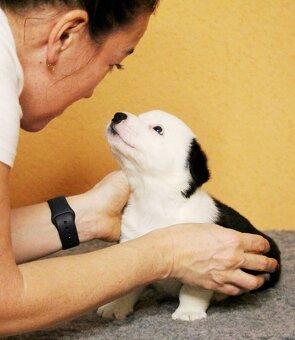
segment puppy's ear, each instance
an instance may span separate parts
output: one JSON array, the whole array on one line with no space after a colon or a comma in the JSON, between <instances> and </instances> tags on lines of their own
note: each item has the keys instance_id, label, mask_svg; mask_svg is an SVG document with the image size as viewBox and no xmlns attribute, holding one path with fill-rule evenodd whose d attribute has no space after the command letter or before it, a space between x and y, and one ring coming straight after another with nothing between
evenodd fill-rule
<instances>
[{"instance_id":1,"label":"puppy's ear","mask_svg":"<svg viewBox=\"0 0 295 340\"><path fill-rule=\"evenodd\" d=\"M187 167L189 168L192 178L192 179L189 183L189 188L182 193L187 199L194 193L196 189L209 180L210 174L207 164L207 158L199 143L198 144L195 138L191 142L187 162Z\"/></svg>"}]
</instances>

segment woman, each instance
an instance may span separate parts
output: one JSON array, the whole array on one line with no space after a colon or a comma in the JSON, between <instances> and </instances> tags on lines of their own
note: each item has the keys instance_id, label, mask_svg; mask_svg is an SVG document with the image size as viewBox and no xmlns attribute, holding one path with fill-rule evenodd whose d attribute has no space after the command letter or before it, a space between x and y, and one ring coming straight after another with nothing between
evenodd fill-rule
<instances>
[{"instance_id":1,"label":"woman","mask_svg":"<svg viewBox=\"0 0 295 340\"><path fill-rule=\"evenodd\" d=\"M269 243L260 236L243 234L214 225L206 226L190 224L170 227L151 233L132 241L87 254L28 262L64 248L93 239L116 240L119 236L120 212L128 197L128 186L121 172L110 174L94 188L85 194L40 204L11 211L9 200L9 174L14 161L20 124L26 131L38 131L73 102L81 98L90 97L95 87L113 67L119 67L124 58L132 53L147 27L150 16L157 6L157 0L112 1L108 0L34 0L0 0L0 120L0 266L1 270L0 291L0 335L9 335L48 327L79 315L97 307L141 285L161 278L172 277L192 285L198 285L231 295L235 295L261 286L264 281L263 275L255 276L244 273L241 268L274 272L277 262L260 254L268 251ZM67 227L59 224L61 215L63 220Z\"/></svg>"}]
</instances>

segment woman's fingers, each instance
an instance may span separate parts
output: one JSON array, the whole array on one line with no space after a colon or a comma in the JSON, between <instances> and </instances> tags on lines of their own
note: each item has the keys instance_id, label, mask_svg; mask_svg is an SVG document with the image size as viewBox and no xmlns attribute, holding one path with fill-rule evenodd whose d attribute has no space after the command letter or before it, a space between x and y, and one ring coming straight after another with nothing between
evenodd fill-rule
<instances>
[{"instance_id":1,"label":"woman's fingers","mask_svg":"<svg viewBox=\"0 0 295 340\"><path fill-rule=\"evenodd\" d=\"M265 281L265 277L263 274L259 275L253 275L246 273L241 270L234 270L236 271L229 272L227 279L227 283L230 283L244 290L244 291L248 291L255 290L259 288L263 285Z\"/></svg>"},{"instance_id":2,"label":"woman's fingers","mask_svg":"<svg viewBox=\"0 0 295 340\"><path fill-rule=\"evenodd\" d=\"M268 272L273 272L277 269L278 263L275 259L271 258L261 255L251 254L247 253L245 254L244 255L244 259L241 268L252 270Z\"/></svg>"},{"instance_id":3,"label":"woman's fingers","mask_svg":"<svg viewBox=\"0 0 295 340\"><path fill-rule=\"evenodd\" d=\"M230 284L225 284L221 286L220 286L215 289L216 292L231 296L235 296L240 295L244 293L245 293L245 291L238 287L234 285Z\"/></svg>"},{"instance_id":4,"label":"woman's fingers","mask_svg":"<svg viewBox=\"0 0 295 340\"><path fill-rule=\"evenodd\" d=\"M268 241L264 238L262 236L253 234L243 233L242 240L241 239L242 245L242 247L246 253L255 253L257 254L262 253L266 253L270 250L270 246Z\"/></svg>"},{"instance_id":5,"label":"woman's fingers","mask_svg":"<svg viewBox=\"0 0 295 340\"><path fill-rule=\"evenodd\" d=\"M263 274L255 276L244 272L241 270L235 270L233 271L229 271L221 273L214 278L215 284L214 290L224 294L233 296L242 294L252 290L255 290L259 288L263 285L265 281L265 277Z\"/></svg>"}]
</instances>

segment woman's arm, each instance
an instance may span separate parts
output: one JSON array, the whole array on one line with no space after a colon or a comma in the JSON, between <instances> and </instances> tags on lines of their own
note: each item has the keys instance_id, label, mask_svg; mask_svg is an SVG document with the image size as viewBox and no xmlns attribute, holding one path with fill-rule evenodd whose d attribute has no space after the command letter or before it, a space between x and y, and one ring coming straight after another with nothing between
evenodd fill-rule
<instances>
[{"instance_id":1,"label":"woman's arm","mask_svg":"<svg viewBox=\"0 0 295 340\"><path fill-rule=\"evenodd\" d=\"M76 216L76 225L80 242L85 242L97 238L102 240L111 241L118 240L120 233L120 217L123 206L126 204L129 193L129 188L125 177L122 172L114 172L107 176L91 190L84 194L79 195L67 198L68 202L75 212ZM57 230L51 221L51 213L47 202L11 210L11 228L13 248L17 263L22 263L48 255L61 249L61 242Z\"/></svg>"},{"instance_id":2,"label":"woman's arm","mask_svg":"<svg viewBox=\"0 0 295 340\"><path fill-rule=\"evenodd\" d=\"M167 237L167 233L162 231L149 234L132 241L87 254L57 258L29 263L18 266L23 281L23 285L6 286L6 294L11 293L2 300L1 306L7 306L0 311L0 334L6 335L35 330L54 325L62 321L76 317L130 291L130 290L158 279L162 279L169 276L183 279L191 284L195 284L202 280L206 283L213 279L217 278L218 270L208 272L209 268L208 256L200 252L190 253L190 257L195 259L194 263L190 269L188 275L181 273L186 267L176 262L172 263L171 243L163 241L163 237ZM247 277L243 277L245 289L255 289L263 283L263 278L251 280ZM186 265L191 264L192 260L181 258L179 250L175 251L177 261L186 261ZM223 258L222 270L227 269L230 258ZM191 226L191 236L197 237L198 229ZM234 268L240 260L236 256L235 264L231 270L234 274ZM231 282L227 279L226 285ZM267 268L271 269L268 263Z\"/></svg>"},{"instance_id":3,"label":"woman's arm","mask_svg":"<svg viewBox=\"0 0 295 340\"><path fill-rule=\"evenodd\" d=\"M35 261L17 266L13 252L10 234L10 215L8 187L9 168L0 162L0 268L1 272L0 287L0 335L10 335L48 327L78 316L124 294L137 287L159 279L173 277L193 285L201 285L207 288L231 294L238 294L244 289L255 289L263 284L263 276L256 277L242 272L239 268L272 271L276 268L276 261L258 255L248 254L248 252L258 253L267 251L269 246L266 240L259 236L243 234L213 225L208 228L198 225L181 225L159 230L131 241L87 254Z\"/></svg>"},{"instance_id":4,"label":"woman's arm","mask_svg":"<svg viewBox=\"0 0 295 340\"><path fill-rule=\"evenodd\" d=\"M0 268L1 272L0 287L0 335L9 335L38 329L50 326L65 320L70 319L107 302L112 299L134 288L158 278L165 277L168 266L163 259L161 247L153 240L153 236L147 236L146 238L83 255L71 256L32 262L16 266L11 242L9 222L10 213L8 189L9 168L0 162ZM157 260L162 257L162 261Z\"/></svg>"},{"instance_id":5,"label":"woman's arm","mask_svg":"<svg viewBox=\"0 0 295 340\"><path fill-rule=\"evenodd\" d=\"M78 316L88 311L104 304L124 294L137 287L167 276L169 266L163 261L158 261L162 256L160 244L156 243L152 235L143 238L90 253L79 255L62 257L37 261L25 264L19 265L19 270L24 284L9 288L5 291L17 292L18 299L5 298L1 305L7 307L0 312L0 334L6 335L35 330L54 325Z\"/></svg>"}]
</instances>

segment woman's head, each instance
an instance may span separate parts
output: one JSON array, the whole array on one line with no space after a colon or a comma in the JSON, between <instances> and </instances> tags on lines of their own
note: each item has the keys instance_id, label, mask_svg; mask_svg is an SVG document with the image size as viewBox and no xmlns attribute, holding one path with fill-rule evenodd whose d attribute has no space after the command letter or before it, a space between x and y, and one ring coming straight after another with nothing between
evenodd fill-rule
<instances>
[{"instance_id":1,"label":"woman's head","mask_svg":"<svg viewBox=\"0 0 295 340\"><path fill-rule=\"evenodd\" d=\"M84 97L90 97L95 87L113 67L120 64L125 57L132 53L147 27L150 15L154 12L159 0L53 0L49 1L41 0L0 0L0 6L5 10L12 28L16 43L19 57L24 70L25 84L20 100L23 111L22 128L31 131L37 131L43 128L50 120L59 115L72 103Z\"/></svg>"},{"instance_id":2,"label":"woman's head","mask_svg":"<svg viewBox=\"0 0 295 340\"><path fill-rule=\"evenodd\" d=\"M46 6L58 6L70 8L78 8L86 11L89 18L88 26L90 35L93 39L97 39L102 35L108 34L117 29L130 24L140 15L144 13L153 13L158 5L159 0L21 0L23 1L15 0L0 0L0 5L1 7L19 11L24 10L22 11L30 10Z\"/></svg>"}]
</instances>

